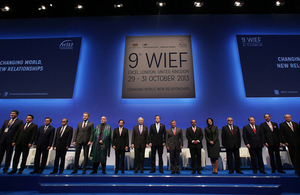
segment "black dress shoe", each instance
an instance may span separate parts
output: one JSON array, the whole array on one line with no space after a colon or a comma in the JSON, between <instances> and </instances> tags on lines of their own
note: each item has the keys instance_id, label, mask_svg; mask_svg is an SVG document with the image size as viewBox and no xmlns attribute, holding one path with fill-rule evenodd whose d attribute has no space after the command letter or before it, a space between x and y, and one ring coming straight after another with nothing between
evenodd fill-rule
<instances>
[{"instance_id":1,"label":"black dress shoe","mask_svg":"<svg viewBox=\"0 0 300 195\"><path fill-rule=\"evenodd\" d=\"M149 173L155 173L156 171L151 170Z\"/></svg>"},{"instance_id":2,"label":"black dress shoe","mask_svg":"<svg viewBox=\"0 0 300 195\"><path fill-rule=\"evenodd\" d=\"M229 174L233 174L235 172L232 170L227 173Z\"/></svg>"},{"instance_id":3,"label":"black dress shoe","mask_svg":"<svg viewBox=\"0 0 300 195\"><path fill-rule=\"evenodd\" d=\"M264 171L260 171L260 173L264 174L268 174Z\"/></svg>"},{"instance_id":4,"label":"black dress shoe","mask_svg":"<svg viewBox=\"0 0 300 195\"><path fill-rule=\"evenodd\" d=\"M38 174L42 174L43 172L43 170L39 170L38 173Z\"/></svg>"},{"instance_id":5,"label":"black dress shoe","mask_svg":"<svg viewBox=\"0 0 300 195\"><path fill-rule=\"evenodd\" d=\"M8 173L9 174L14 174L18 171L15 170L13 170Z\"/></svg>"},{"instance_id":6,"label":"black dress shoe","mask_svg":"<svg viewBox=\"0 0 300 195\"><path fill-rule=\"evenodd\" d=\"M270 172L274 173L277 171L273 170Z\"/></svg>"},{"instance_id":7,"label":"black dress shoe","mask_svg":"<svg viewBox=\"0 0 300 195\"><path fill-rule=\"evenodd\" d=\"M143 169L142 171L141 169L140 173L144 173Z\"/></svg>"},{"instance_id":8,"label":"black dress shoe","mask_svg":"<svg viewBox=\"0 0 300 195\"><path fill-rule=\"evenodd\" d=\"M97 172L98 171L93 171L89 174L96 174Z\"/></svg>"},{"instance_id":9,"label":"black dress shoe","mask_svg":"<svg viewBox=\"0 0 300 195\"><path fill-rule=\"evenodd\" d=\"M164 171L162 170L158 171L161 173L164 173Z\"/></svg>"},{"instance_id":10,"label":"black dress shoe","mask_svg":"<svg viewBox=\"0 0 300 195\"><path fill-rule=\"evenodd\" d=\"M39 172L37 171L34 171L30 172L30 174L34 174Z\"/></svg>"},{"instance_id":11,"label":"black dress shoe","mask_svg":"<svg viewBox=\"0 0 300 195\"><path fill-rule=\"evenodd\" d=\"M103 174L107 174L105 170L102 171Z\"/></svg>"},{"instance_id":12,"label":"black dress shoe","mask_svg":"<svg viewBox=\"0 0 300 195\"><path fill-rule=\"evenodd\" d=\"M23 170L19 170L18 174L22 174Z\"/></svg>"},{"instance_id":13,"label":"black dress shoe","mask_svg":"<svg viewBox=\"0 0 300 195\"><path fill-rule=\"evenodd\" d=\"M241 174L245 174L241 171L236 171L236 173Z\"/></svg>"},{"instance_id":14,"label":"black dress shoe","mask_svg":"<svg viewBox=\"0 0 300 195\"><path fill-rule=\"evenodd\" d=\"M218 172L211 172L214 174L218 174Z\"/></svg>"},{"instance_id":15,"label":"black dress shoe","mask_svg":"<svg viewBox=\"0 0 300 195\"><path fill-rule=\"evenodd\" d=\"M54 174L58 173L53 171L51 172L50 173L50 174Z\"/></svg>"},{"instance_id":16,"label":"black dress shoe","mask_svg":"<svg viewBox=\"0 0 300 195\"><path fill-rule=\"evenodd\" d=\"M125 174L125 172L123 171L120 173Z\"/></svg>"},{"instance_id":17,"label":"black dress shoe","mask_svg":"<svg viewBox=\"0 0 300 195\"><path fill-rule=\"evenodd\" d=\"M196 172L199 174L202 174L201 171Z\"/></svg>"},{"instance_id":18,"label":"black dress shoe","mask_svg":"<svg viewBox=\"0 0 300 195\"><path fill-rule=\"evenodd\" d=\"M254 174L257 174L257 171L253 171Z\"/></svg>"},{"instance_id":19,"label":"black dress shoe","mask_svg":"<svg viewBox=\"0 0 300 195\"><path fill-rule=\"evenodd\" d=\"M171 174L175 174L175 171L172 171Z\"/></svg>"},{"instance_id":20,"label":"black dress shoe","mask_svg":"<svg viewBox=\"0 0 300 195\"><path fill-rule=\"evenodd\" d=\"M277 172L281 173L287 173L285 171L281 170Z\"/></svg>"},{"instance_id":21,"label":"black dress shoe","mask_svg":"<svg viewBox=\"0 0 300 195\"><path fill-rule=\"evenodd\" d=\"M115 174L119 173L118 172L117 169L114 173Z\"/></svg>"},{"instance_id":22,"label":"black dress shoe","mask_svg":"<svg viewBox=\"0 0 300 195\"><path fill-rule=\"evenodd\" d=\"M3 173L7 173L8 171L4 169L3 172Z\"/></svg>"},{"instance_id":23,"label":"black dress shoe","mask_svg":"<svg viewBox=\"0 0 300 195\"><path fill-rule=\"evenodd\" d=\"M178 174L182 174L181 173L179 170L175 172Z\"/></svg>"},{"instance_id":24,"label":"black dress shoe","mask_svg":"<svg viewBox=\"0 0 300 195\"><path fill-rule=\"evenodd\" d=\"M59 171L59 174L63 174L63 171Z\"/></svg>"},{"instance_id":25,"label":"black dress shoe","mask_svg":"<svg viewBox=\"0 0 300 195\"><path fill-rule=\"evenodd\" d=\"M192 171L191 174L195 174L196 172L197 171Z\"/></svg>"},{"instance_id":26,"label":"black dress shoe","mask_svg":"<svg viewBox=\"0 0 300 195\"><path fill-rule=\"evenodd\" d=\"M71 174L76 174L78 172L76 171L72 171Z\"/></svg>"},{"instance_id":27,"label":"black dress shoe","mask_svg":"<svg viewBox=\"0 0 300 195\"><path fill-rule=\"evenodd\" d=\"M135 173L139 172L135 170L134 173Z\"/></svg>"},{"instance_id":28,"label":"black dress shoe","mask_svg":"<svg viewBox=\"0 0 300 195\"><path fill-rule=\"evenodd\" d=\"M82 174L86 174L86 170L83 170Z\"/></svg>"}]
</instances>

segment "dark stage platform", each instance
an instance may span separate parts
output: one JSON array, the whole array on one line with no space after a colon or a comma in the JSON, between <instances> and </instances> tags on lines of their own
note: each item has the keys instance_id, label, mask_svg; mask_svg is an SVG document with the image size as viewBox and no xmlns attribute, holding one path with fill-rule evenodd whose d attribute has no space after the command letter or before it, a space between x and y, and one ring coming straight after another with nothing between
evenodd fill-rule
<instances>
[{"instance_id":1,"label":"dark stage platform","mask_svg":"<svg viewBox=\"0 0 300 195\"><path fill-rule=\"evenodd\" d=\"M201 175L198 174L192 175L190 170L181 170L181 174L177 174L171 175L169 171L165 169L164 174L158 172L150 174L148 169L142 173L134 174L132 170L126 170L124 175L120 173L114 174L113 168L108 167L107 174L102 174L100 168L97 174L90 175L91 170L87 170L87 174L82 174L81 170L76 174L71 174L72 170L65 170L63 174L49 174L52 170L51 168L45 169L42 174L29 174L33 169L25 169L22 174L11 174L11 175L0 173L1 193L8 193L14 191L26 192L33 191L40 193L164 193L168 194L172 193L189 194L270 194L295 193L300 193L300 180L296 175L293 170L286 170L287 174L277 173L271 173L271 170L266 170L268 174L260 174L262 173L253 174L251 170L243 170L243 175L235 173L229 175L227 171L220 170L218 174L212 174L212 170L208 169L203 170Z\"/></svg>"}]
</instances>

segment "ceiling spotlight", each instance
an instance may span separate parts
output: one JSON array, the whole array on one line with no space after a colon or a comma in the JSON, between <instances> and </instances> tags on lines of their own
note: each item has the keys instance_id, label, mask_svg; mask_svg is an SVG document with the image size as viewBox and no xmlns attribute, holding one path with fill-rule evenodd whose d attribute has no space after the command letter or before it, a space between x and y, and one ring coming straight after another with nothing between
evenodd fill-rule
<instances>
[{"instance_id":1,"label":"ceiling spotlight","mask_svg":"<svg viewBox=\"0 0 300 195\"><path fill-rule=\"evenodd\" d=\"M199 8L203 6L205 4L201 1L195 1L194 4L195 7Z\"/></svg>"},{"instance_id":2,"label":"ceiling spotlight","mask_svg":"<svg viewBox=\"0 0 300 195\"><path fill-rule=\"evenodd\" d=\"M167 4L163 1L160 1L156 2L157 6L161 7L165 7L166 5Z\"/></svg>"},{"instance_id":3,"label":"ceiling spotlight","mask_svg":"<svg viewBox=\"0 0 300 195\"><path fill-rule=\"evenodd\" d=\"M116 2L118 3L114 4L114 8L122 8L123 6L124 5L120 2Z\"/></svg>"},{"instance_id":4,"label":"ceiling spotlight","mask_svg":"<svg viewBox=\"0 0 300 195\"><path fill-rule=\"evenodd\" d=\"M275 3L275 5L279 7L279 6L283 6L285 3L285 1L283 0L277 0Z\"/></svg>"},{"instance_id":5,"label":"ceiling spotlight","mask_svg":"<svg viewBox=\"0 0 300 195\"><path fill-rule=\"evenodd\" d=\"M79 9L83 9L83 6L82 5L78 5L74 8Z\"/></svg>"},{"instance_id":6,"label":"ceiling spotlight","mask_svg":"<svg viewBox=\"0 0 300 195\"><path fill-rule=\"evenodd\" d=\"M242 7L244 4L244 2L242 1L235 1L234 4L236 7Z\"/></svg>"},{"instance_id":7,"label":"ceiling spotlight","mask_svg":"<svg viewBox=\"0 0 300 195\"><path fill-rule=\"evenodd\" d=\"M7 12L11 9L7 6L6 6L2 8L1 7L1 11L3 12Z\"/></svg>"},{"instance_id":8,"label":"ceiling spotlight","mask_svg":"<svg viewBox=\"0 0 300 195\"><path fill-rule=\"evenodd\" d=\"M50 4L50 7L54 6L52 5L54 4Z\"/></svg>"},{"instance_id":9,"label":"ceiling spotlight","mask_svg":"<svg viewBox=\"0 0 300 195\"><path fill-rule=\"evenodd\" d=\"M37 9L39 10L46 10L46 7L44 5L40 5L42 6Z\"/></svg>"}]
</instances>

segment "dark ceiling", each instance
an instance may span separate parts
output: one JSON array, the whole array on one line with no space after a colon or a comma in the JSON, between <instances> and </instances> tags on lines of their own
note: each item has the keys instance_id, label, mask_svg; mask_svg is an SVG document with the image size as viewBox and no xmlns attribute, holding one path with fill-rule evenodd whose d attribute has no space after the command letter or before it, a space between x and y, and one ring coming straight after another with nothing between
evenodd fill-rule
<instances>
[{"instance_id":1,"label":"dark ceiling","mask_svg":"<svg viewBox=\"0 0 300 195\"><path fill-rule=\"evenodd\" d=\"M202 0L204 6L196 8L194 5L195 0L164 0L165 4L165 7L160 7L156 4L158 0L119 0L121 1L113 0L71 0L0 0L0 8L7 6L11 9L8 12L0 11L0 19L38 18L69 17L107 16L124 15L163 15L186 14L300 14L300 0L285 0L284 6L276 6L275 4L276 0L242 0L245 4L241 7L234 6L235 0ZM118 2L122 3L124 7L118 8L114 8L114 5ZM43 5L46 9L44 10L39 10L37 9ZM79 5L83 5L82 9L75 8Z\"/></svg>"}]
</instances>

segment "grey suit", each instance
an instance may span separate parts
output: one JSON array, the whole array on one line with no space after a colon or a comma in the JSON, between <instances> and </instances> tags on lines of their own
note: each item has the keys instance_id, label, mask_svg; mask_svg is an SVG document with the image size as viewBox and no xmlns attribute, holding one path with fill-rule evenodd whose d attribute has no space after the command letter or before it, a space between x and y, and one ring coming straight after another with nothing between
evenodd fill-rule
<instances>
[{"instance_id":1,"label":"grey suit","mask_svg":"<svg viewBox=\"0 0 300 195\"><path fill-rule=\"evenodd\" d=\"M179 170L179 166L180 150L182 145L183 147L183 140L182 129L177 127L176 128L175 136L172 129L173 128L166 130L166 147L169 148L171 163L173 172L174 171Z\"/></svg>"},{"instance_id":2,"label":"grey suit","mask_svg":"<svg viewBox=\"0 0 300 195\"><path fill-rule=\"evenodd\" d=\"M77 173L78 168L79 158L81 150L82 146L83 147L84 153L84 160L83 171L86 171L87 166L88 162L89 146L87 145L88 143L93 141L93 137L94 125L92 122L88 121L86 126L84 130L82 126L83 125L83 121L81 122L79 122L75 131L73 142L76 142L75 158L74 171L76 171Z\"/></svg>"}]
</instances>

